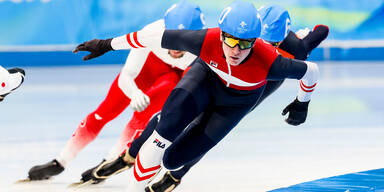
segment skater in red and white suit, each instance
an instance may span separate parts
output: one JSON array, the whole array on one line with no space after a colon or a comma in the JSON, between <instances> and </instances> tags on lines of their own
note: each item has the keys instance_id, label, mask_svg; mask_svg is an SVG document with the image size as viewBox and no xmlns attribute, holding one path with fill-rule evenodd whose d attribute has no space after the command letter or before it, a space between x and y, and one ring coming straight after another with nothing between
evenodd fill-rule
<instances>
[{"instance_id":1,"label":"skater in red and white suit","mask_svg":"<svg viewBox=\"0 0 384 192\"><path fill-rule=\"evenodd\" d=\"M153 48L133 49L130 53L122 70L113 82L106 97L96 110L86 116L59 155L54 160L42 165L35 166L30 169L28 178L31 180L39 180L46 179L59 174L63 171L65 166L88 144L95 139L105 124L112 120L125 110L129 104L135 112L132 118L126 126L117 143L110 151L108 159L112 159L118 157L124 150L126 146L130 147L131 142L141 134L150 118L156 113L160 111L169 94L179 81L184 71L196 58L196 56L184 51L170 50L159 47ZM202 29L204 25L204 18L199 7L196 5L182 1L168 9L163 19L154 22L143 28L146 29L159 30L170 29L184 29L195 30ZM126 39L132 47L143 47L137 40L136 33Z\"/></svg>"}]
</instances>

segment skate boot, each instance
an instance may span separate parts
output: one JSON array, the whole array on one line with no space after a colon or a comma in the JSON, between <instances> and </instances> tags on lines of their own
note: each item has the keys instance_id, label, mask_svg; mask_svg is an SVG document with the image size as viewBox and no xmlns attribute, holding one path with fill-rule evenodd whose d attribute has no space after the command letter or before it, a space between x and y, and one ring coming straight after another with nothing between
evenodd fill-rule
<instances>
[{"instance_id":1,"label":"skate boot","mask_svg":"<svg viewBox=\"0 0 384 192\"><path fill-rule=\"evenodd\" d=\"M170 192L174 190L180 183L181 180L175 178L171 175L169 171L163 176L163 178L157 182L152 184L145 188L145 192Z\"/></svg>"},{"instance_id":2,"label":"skate boot","mask_svg":"<svg viewBox=\"0 0 384 192\"><path fill-rule=\"evenodd\" d=\"M104 180L93 180L93 171L106 161L104 158L99 164L94 167L87 170L81 174L81 178L79 182L75 182L69 185L68 187L71 188L78 188L86 186L92 184L97 184L103 181Z\"/></svg>"},{"instance_id":3,"label":"skate boot","mask_svg":"<svg viewBox=\"0 0 384 192\"><path fill-rule=\"evenodd\" d=\"M125 155L125 152L123 155L113 160L108 161L104 160L97 166L88 170L83 173L80 182L73 183L68 187L72 187L77 188L86 186L92 184L98 184L104 181L111 176L119 173L127 169L128 169L134 165L134 158L130 157L129 155Z\"/></svg>"},{"instance_id":4,"label":"skate boot","mask_svg":"<svg viewBox=\"0 0 384 192\"><path fill-rule=\"evenodd\" d=\"M108 178L113 175L117 174L123 171L128 169L134 165L134 159L128 155L123 154L125 155L123 156L119 156L117 159L109 161L106 161L99 166L92 172L92 176L94 181L102 181ZM126 157L128 156L129 158Z\"/></svg>"},{"instance_id":5,"label":"skate boot","mask_svg":"<svg viewBox=\"0 0 384 192\"><path fill-rule=\"evenodd\" d=\"M93 177L93 171L106 161L104 158L101 163L100 163L94 167L87 170L81 174L82 178L81 177L81 182L85 183L86 182L90 181ZM91 184L96 184L100 182L95 183L96 181Z\"/></svg>"},{"instance_id":6,"label":"skate boot","mask_svg":"<svg viewBox=\"0 0 384 192\"><path fill-rule=\"evenodd\" d=\"M0 102L3 101L4 97L6 96L13 91L18 88L22 84L24 80L25 72L23 69L19 68L10 68L12 69L8 69L8 71L12 78L11 85L14 87L8 92L4 94L0 95ZM0 86L4 86L2 85L0 85Z\"/></svg>"},{"instance_id":7,"label":"skate boot","mask_svg":"<svg viewBox=\"0 0 384 192\"><path fill-rule=\"evenodd\" d=\"M31 168L28 173L28 177L31 181L38 180L45 180L57 175L61 173L64 169L64 167L55 159L43 165L38 165Z\"/></svg>"}]
</instances>

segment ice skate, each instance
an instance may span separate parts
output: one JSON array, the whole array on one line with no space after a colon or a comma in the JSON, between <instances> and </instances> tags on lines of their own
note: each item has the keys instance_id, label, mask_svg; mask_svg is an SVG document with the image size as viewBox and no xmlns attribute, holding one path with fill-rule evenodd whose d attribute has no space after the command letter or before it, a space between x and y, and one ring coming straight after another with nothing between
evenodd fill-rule
<instances>
[{"instance_id":1,"label":"ice skate","mask_svg":"<svg viewBox=\"0 0 384 192\"><path fill-rule=\"evenodd\" d=\"M145 191L148 192L170 192L174 190L180 183L180 180L175 178L171 175L169 171L163 176L163 178L157 182L152 184L145 188Z\"/></svg>"},{"instance_id":2,"label":"ice skate","mask_svg":"<svg viewBox=\"0 0 384 192\"><path fill-rule=\"evenodd\" d=\"M132 162L127 162L123 159L125 158L121 156L116 159L111 161L107 161L103 163L95 169L92 173L92 179L96 181L99 180L104 180L108 178L113 175L117 174L123 171L128 169L134 165L134 163Z\"/></svg>"},{"instance_id":3,"label":"ice skate","mask_svg":"<svg viewBox=\"0 0 384 192\"><path fill-rule=\"evenodd\" d=\"M121 172L128 169L134 165L134 159L128 155L124 155L117 158L113 160L107 161L105 161L105 160L96 167L93 168L86 171L82 174L82 178L80 182L74 183L69 186L70 187L83 187L92 184L98 184L104 181L108 178Z\"/></svg>"},{"instance_id":4,"label":"ice skate","mask_svg":"<svg viewBox=\"0 0 384 192\"><path fill-rule=\"evenodd\" d=\"M35 166L30 169L28 173L28 178L26 179L20 180L15 183L19 183L33 181L47 180L51 178L53 176L55 176L59 174L63 171L64 171L64 167L55 159L45 164Z\"/></svg>"},{"instance_id":5,"label":"ice skate","mask_svg":"<svg viewBox=\"0 0 384 192\"><path fill-rule=\"evenodd\" d=\"M96 181L92 179L93 177L93 171L106 161L104 158L99 164L94 167L91 168L82 173L81 176L82 177L79 182L72 183L69 187L81 187L92 184L96 184L101 183L101 179L100 181Z\"/></svg>"}]
</instances>

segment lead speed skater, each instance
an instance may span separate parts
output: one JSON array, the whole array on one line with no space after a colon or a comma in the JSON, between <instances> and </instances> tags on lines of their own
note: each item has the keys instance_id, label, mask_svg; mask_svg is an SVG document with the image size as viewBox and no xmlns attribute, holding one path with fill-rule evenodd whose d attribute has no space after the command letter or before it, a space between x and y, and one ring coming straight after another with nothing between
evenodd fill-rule
<instances>
[{"instance_id":1,"label":"lead speed skater","mask_svg":"<svg viewBox=\"0 0 384 192\"><path fill-rule=\"evenodd\" d=\"M306 60L312 50L316 48L320 43L326 39L329 31L328 26L320 24L315 26L312 31L307 28L303 30L300 30L295 33L290 30L290 25L291 19L287 10L279 5L266 5L258 9L262 20L262 26L261 39L276 47L279 52L284 57ZM190 169L195 164L201 159L199 158L187 163L180 169L172 171L167 171L161 180L152 183L146 187L146 191L156 192L171 191L175 189L179 185L182 178ZM157 124L160 117L160 113L151 119L142 135L132 143L131 147L127 151L129 157L136 157L139 149L146 139L151 135ZM119 158L109 164L99 167L100 172L106 172L120 171L117 167L123 168L125 163L130 163L123 160L126 159L127 154L122 154ZM258 102L254 107L254 108L281 86L284 80L280 80L276 81L268 81L264 90ZM200 120L200 116L187 126L189 131ZM182 134L186 134L186 129Z\"/></svg>"},{"instance_id":2,"label":"lead speed skater","mask_svg":"<svg viewBox=\"0 0 384 192\"><path fill-rule=\"evenodd\" d=\"M140 44L146 47L160 45L164 48L188 51L201 58L202 62L193 66L170 94L161 111L161 117L153 133L144 143L137 155L134 168L130 170L127 191L142 191L153 176L159 171L161 164L168 169L176 169L206 153L227 135L252 108L258 101L268 80L281 80L287 78L296 79L304 86L300 86L296 97L286 110L288 115L287 122L292 125L298 125L304 123L306 119L310 99L317 82L318 68L315 63L285 58L280 55L273 46L259 39L261 31L261 23L260 16L253 4L247 2L235 1L223 10L219 19L219 27L195 31L182 30L148 31L143 30L136 33ZM90 51L93 58L99 56L108 51L133 48L127 41L125 36L104 40L92 40L79 45L75 51ZM182 134L187 125L202 113L201 121L187 134ZM102 44L95 44L96 41L102 41ZM195 145L195 141L199 141L199 146Z\"/></svg>"},{"instance_id":3,"label":"lead speed skater","mask_svg":"<svg viewBox=\"0 0 384 192\"><path fill-rule=\"evenodd\" d=\"M329 31L328 26L322 24L316 25L311 31L307 28L299 30L295 33L290 30L290 23L291 19L287 10L281 6L277 5L267 5L258 9L262 19L262 32L260 38L276 47L280 54L285 57L298 59L302 60L306 60L310 53L323 41L327 38ZM162 192L166 191L169 192L174 190L181 182L181 180L184 176L203 156L200 157L187 163L180 169L172 171L167 171L159 181L150 183L151 184L144 189L148 192ZM280 80L276 81L268 81L266 85L263 93L254 108L258 106L265 99L279 88L283 84L284 80ZM134 142L128 152L130 153L132 157L136 157L137 153L135 148L139 140L144 140L140 137L149 137L151 133L147 133L151 129L153 130L157 123L157 118L153 118L147 127L145 132ZM193 127L200 119L199 117L187 127ZM186 130L182 133L185 134Z\"/></svg>"}]
</instances>

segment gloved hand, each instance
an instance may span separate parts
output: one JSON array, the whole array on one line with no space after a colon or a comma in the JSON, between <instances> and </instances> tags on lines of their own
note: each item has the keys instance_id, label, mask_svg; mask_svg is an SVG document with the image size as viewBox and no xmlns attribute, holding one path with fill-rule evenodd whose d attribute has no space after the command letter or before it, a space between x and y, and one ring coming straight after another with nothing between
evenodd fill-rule
<instances>
[{"instance_id":1,"label":"gloved hand","mask_svg":"<svg viewBox=\"0 0 384 192\"><path fill-rule=\"evenodd\" d=\"M306 29L300 29L300 30L296 32L296 36L300 39L304 39L309 33L311 30L308 28L304 28Z\"/></svg>"},{"instance_id":2,"label":"gloved hand","mask_svg":"<svg viewBox=\"0 0 384 192\"><path fill-rule=\"evenodd\" d=\"M100 56L109 51L113 50L111 43L112 39L108 39L104 40L100 39L92 39L94 40L87 41L77 46L77 47L71 52L76 53L80 51L87 51L91 52L91 53L83 57L83 60L87 60Z\"/></svg>"},{"instance_id":3,"label":"gloved hand","mask_svg":"<svg viewBox=\"0 0 384 192\"><path fill-rule=\"evenodd\" d=\"M329 31L329 29L327 25L323 25L319 24L321 25L316 25L312 31L307 36L303 38L303 42L306 46L309 51L311 51L314 49L322 42L327 38Z\"/></svg>"},{"instance_id":4,"label":"gloved hand","mask_svg":"<svg viewBox=\"0 0 384 192\"><path fill-rule=\"evenodd\" d=\"M297 98L285 108L282 113L283 116L287 114L289 111L289 115L287 119L285 120L288 124L296 126L301 124L305 122L307 116L309 100L308 102L301 102L297 100Z\"/></svg>"},{"instance_id":5,"label":"gloved hand","mask_svg":"<svg viewBox=\"0 0 384 192\"><path fill-rule=\"evenodd\" d=\"M150 101L149 97L146 95L140 90L132 94L130 106L131 106L133 110L140 112L144 110L149 105Z\"/></svg>"}]
</instances>

